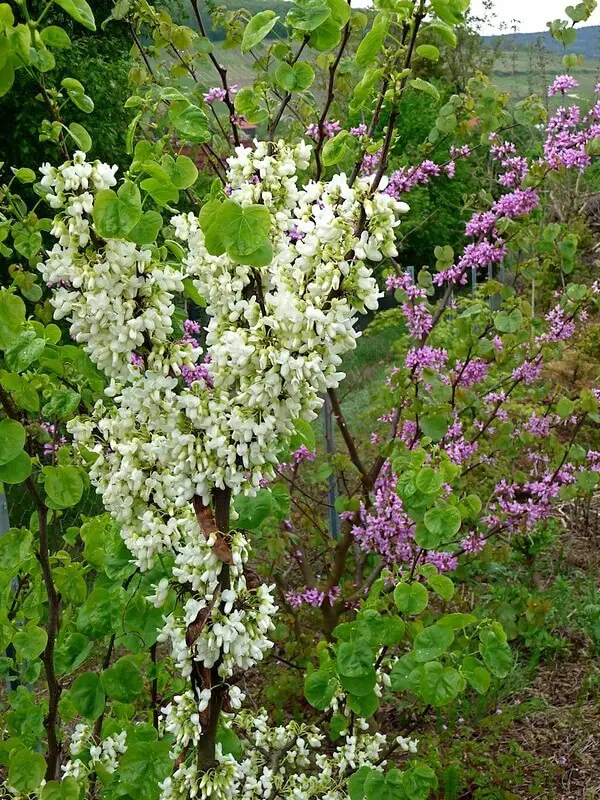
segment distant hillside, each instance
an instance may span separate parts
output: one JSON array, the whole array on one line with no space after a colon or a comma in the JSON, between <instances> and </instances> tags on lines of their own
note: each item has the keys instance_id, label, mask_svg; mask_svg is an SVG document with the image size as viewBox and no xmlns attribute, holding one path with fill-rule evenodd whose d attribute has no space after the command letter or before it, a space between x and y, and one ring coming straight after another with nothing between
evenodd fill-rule
<instances>
[{"instance_id":1,"label":"distant hillside","mask_svg":"<svg viewBox=\"0 0 600 800\"><path fill-rule=\"evenodd\" d=\"M560 43L553 39L548 30L544 32L508 34L484 37L485 41L491 45L498 45L504 50L513 50L516 44L516 49L526 51L539 40L549 52L563 56L563 47ZM573 47L567 48L567 52L572 52L583 55L587 59L600 59L600 26L590 26L578 29L578 39Z\"/></svg>"}]
</instances>

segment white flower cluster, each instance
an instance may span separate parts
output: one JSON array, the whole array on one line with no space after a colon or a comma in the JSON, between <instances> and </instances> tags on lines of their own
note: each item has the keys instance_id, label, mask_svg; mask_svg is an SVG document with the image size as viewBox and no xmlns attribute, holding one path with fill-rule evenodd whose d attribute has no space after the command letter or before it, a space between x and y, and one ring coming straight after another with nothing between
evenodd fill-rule
<instances>
[{"instance_id":1,"label":"white flower cluster","mask_svg":"<svg viewBox=\"0 0 600 800\"><path fill-rule=\"evenodd\" d=\"M120 758L127 750L127 732L123 731L112 735L99 742L94 741L93 730L89 724L78 723L71 736L69 751L72 757L62 768L63 777L71 776L83 785L89 776L100 766L108 773L113 774L117 770ZM79 757L84 753L84 758Z\"/></svg>"},{"instance_id":2,"label":"white flower cluster","mask_svg":"<svg viewBox=\"0 0 600 800\"><path fill-rule=\"evenodd\" d=\"M320 394L339 385L342 355L356 346L356 315L377 307L379 291L367 262L396 254L394 230L407 206L379 191L372 196L370 180L359 177L351 187L345 176L298 186L298 171L307 167L311 148L304 143L291 147L282 143L238 149L229 162L229 195L243 207L258 203L269 210L272 263L261 270L238 264L230 255L210 256L198 220L193 214L173 218L177 235L187 243L184 275L170 267L153 263L148 251L120 239L101 243L95 256L87 243L98 244L91 219L92 188L114 186L114 171L102 164L87 164L82 154L60 169L43 168L54 207L64 209L54 224L58 243L40 268L47 282L54 284L56 316L70 316L72 335L83 344L92 359L113 381L90 417L73 420L68 426L76 442L96 455L89 474L140 570L148 570L162 551L175 555L172 574L157 585L148 602L162 608L173 584L179 584L184 603L167 616L158 641L170 644L173 658L182 677L189 680L197 662L205 669L217 668L223 682L260 661L269 647L274 614L273 589L248 580L249 545L240 532L209 533L200 530L191 501L209 505L215 490L252 493L275 474L281 447L299 419L312 420L321 404ZM338 800L345 798L345 775L358 764L376 764L385 738L370 734L359 724L348 728L332 757L323 752L323 736L317 729L297 723L271 729L264 714L255 715L236 714L230 724L244 728L251 740L240 763L217 748L216 764L199 775L194 761L184 757L161 786L162 800L181 798L271 798ZM172 343L173 294L182 291L186 275L207 302L207 364L193 371L200 350L191 342ZM190 684L163 709L163 730L174 736L179 755L202 736L201 716L210 706L211 688ZM74 746L90 747L90 757L112 765L122 743L90 745L84 730ZM228 686L229 707L238 711L244 698L237 686ZM224 584L222 546L232 555ZM67 767L74 775L82 770L76 757ZM269 750L279 753L275 762L264 757ZM143 346L143 360L135 351Z\"/></svg>"},{"instance_id":3,"label":"white flower cluster","mask_svg":"<svg viewBox=\"0 0 600 800\"><path fill-rule=\"evenodd\" d=\"M192 661L198 661L206 668L211 668L219 661L218 673L225 678L231 676L236 669L247 669L263 659L264 653L273 646L267 635L274 628L273 617L277 609L273 601L274 586L260 585L254 589L248 588L243 568L249 557L248 543L240 532L236 532L229 538L233 562L229 568L229 587L219 594L219 577L224 565L215 554L216 533L206 539L197 528L177 553L172 576L182 584L193 589L194 595L184 603L182 620L171 614L159 636L160 642L170 642L173 656L184 676L190 676L192 669ZM185 643L185 630L198 619L202 611L214 605L213 611L191 648Z\"/></svg>"},{"instance_id":4,"label":"white flower cluster","mask_svg":"<svg viewBox=\"0 0 600 800\"><path fill-rule=\"evenodd\" d=\"M93 233L90 224L95 191L116 185L115 168L99 162L87 163L85 153L76 152L72 162L68 162L57 169L47 164L42 167L42 185L48 189L47 198L52 206L62 211L54 220L52 234L59 240L38 267L46 283L56 288L52 300L56 319L68 318L71 324L70 332L73 339L82 344L93 362L110 377L129 379L135 371L131 364L132 355L144 345L165 345L173 331L172 316L174 311L173 294L183 292L181 273L171 267L153 262L151 250L142 250L130 241L110 239L94 250L87 248ZM179 357L191 359L192 351L187 347Z\"/></svg>"},{"instance_id":5,"label":"white flower cluster","mask_svg":"<svg viewBox=\"0 0 600 800\"><path fill-rule=\"evenodd\" d=\"M209 798L213 800L229 800L233 797L243 800L268 800L275 796L291 800L347 800L346 779L363 765L385 769L385 760L378 764L386 744L386 737L381 733L343 736L332 753L323 752L326 737L316 726L292 721L286 725L274 727L270 724L265 710L255 715L248 711L241 712L235 720L235 726L244 732L242 756L236 762L231 755L224 755L218 746L216 756L217 764L201 777L193 766L182 766L162 784L161 800L181 800L188 797Z\"/></svg>"}]
</instances>

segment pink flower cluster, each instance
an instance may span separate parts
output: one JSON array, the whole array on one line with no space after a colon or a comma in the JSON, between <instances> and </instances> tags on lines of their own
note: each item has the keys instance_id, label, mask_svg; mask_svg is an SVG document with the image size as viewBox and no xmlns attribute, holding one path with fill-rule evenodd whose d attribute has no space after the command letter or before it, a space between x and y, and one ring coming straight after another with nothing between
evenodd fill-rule
<instances>
[{"instance_id":1,"label":"pink flower cluster","mask_svg":"<svg viewBox=\"0 0 600 800\"><path fill-rule=\"evenodd\" d=\"M446 350L441 348L434 348L426 344L425 346L412 348L408 351L405 362L405 366L410 370L415 370L420 377L424 369L434 369L441 370L445 366L448 359L448 354Z\"/></svg>"},{"instance_id":2,"label":"pink flower cluster","mask_svg":"<svg viewBox=\"0 0 600 800\"><path fill-rule=\"evenodd\" d=\"M393 275L387 278L386 287L388 291L403 290L408 298L401 304L401 310L405 318L408 330L413 338L424 339L433 328L433 318L427 307L427 295L425 289L414 284L408 272L399 276Z\"/></svg>"},{"instance_id":3,"label":"pink flower cluster","mask_svg":"<svg viewBox=\"0 0 600 800\"><path fill-rule=\"evenodd\" d=\"M579 87L578 81L572 76L568 74L564 74L556 77L553 83L548 90L548 96L552 97L560 92L564 95L568 91Z\"/></svg>"},{"instance_id":4,"label":"pink flower cluster","mask_svg":"<svg viewBox=\"0 0 600 800\"><path fill-rule=\"evenodd\" d=\"M339 596L341 591L339 586L334 586L327 592L314 588L306 588L298 592L290 592L286 593L285 597L288 603L294 608L300 608L304 603L313 607L321 607L327 601L331 606Z\"/></svg>"},{"instance_id":5,"label":"pink flower cluster","mask_svg":"<svg viewBox=\"0 0 600 800\"><path fill-rule=\"evenodd\" d=\"M324 138L332 138L341 130L341 126L338 120L327 120L322 124ZM320 139L320 127L318 123L311 123L306 130L305 135L317 141Z\"/></svg>"},{"instance_id":6,"label":"pink flower cluster","mask_svg":"<svg viewBox=\"0 0 600 800\"><path fill-rule=\"evenodd\" d=\"M317 454L315 451L311 451L307 446L303 444L296 450L291 454L292 462L294 467L305 461L312 462L316 460Z\"/></svg>"},{"instance_id":7,"label":"pink flower cluster","mask_svg":"<svg viewBox=\"0 0 600 800\"><path fill-rule=\"evenodd\" d=\"M567 463L554 472L546 471L539 479L522 484L510 484L504 479L495 486L495 501L492 507L492 512L486 519L486 523L491 526L501 525L511 532L517 531L528 532L532 530L537 523L548 518L552 512L553 503L557 498L562 486L573 484L576 480L573 465Z\"/></svg>"},{"instance_id":8,"label":"pink flower cluster","mask_svg":"<svg viewBox=\"0 0 600 800\"><path fill-rule=\"evenodd\" d=\"M43 446L43 454L47 456L51 455L59 450L61 446L67 443L67 439L63 436L57 436L57 425L44 422L40 423L41 429L48 433L52 437L53 441L49 443L45 443Z\"/></svg>"},{"instance_id":9,"label":"pink flower cluster","mask_svg":"<svg viewBox=\"0 0 600 800\"><path fill-rule=\"evenodd\" d=\"M232 96L238 91L238 86L237 84L230 87L228 91L226 89L219 87L212 87L208 92L203 95L204 101L208 103L211 103L217 100L225 102L229 90L229 95Z\"/></svg>"},{"instance_id":10,"label":"pink flower cluster","mask_svg":"<svg viewBox=\"0 0 600 800\"><path fill-rule=\"evenodd\" d=\"M396 492L397 478L392 471L390 463L386 462L381 471L374 488L374 505L367 511L363 505L360 512L360 522L352 528L352 532L362 551L380 554L388 564L411 564L418 550L414 540L415 524L404 511L402 501ZM425 556L425 561L436 566L440 572L454 570L457 564L456 556L445 552L429 551Z\"/></svg>"}]
</instances>

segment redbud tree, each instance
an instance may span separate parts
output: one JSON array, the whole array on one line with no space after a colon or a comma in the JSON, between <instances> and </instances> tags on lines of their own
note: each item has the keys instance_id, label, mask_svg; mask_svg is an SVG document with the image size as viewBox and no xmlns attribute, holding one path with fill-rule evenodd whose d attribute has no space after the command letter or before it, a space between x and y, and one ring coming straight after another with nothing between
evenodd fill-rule
<instances>
[{"instance_id":1,"label":"redbud tree","mask_svg":"<svg viewBox=\"0 0 600 800\"><path fill-rule=\"evenodd\" d=\"M548 382L544 365L560 357L595 304L599 286L567 282L577 260L578 239L565 225L545 224L552 188L572 175L584 177L598 148L600 103L585 111L567 97L578 87L570 55L549 92L565 101L548 120L544 103L535 96L509 110L508 99L482 74L473 75L465 92L441 99L425 68L453 49L469 0L380 0L368 15L343 0L296 0L284 19L267 9L255 15L190 2L195 27L182 26L144 0L116 0L111 19L97 22L86 0L51 0L37 15L22 1L0 5L0 93L9 92L18 69L35 79L48 115L37 134L49 146L46 164L6 166L0 200L0 253L10 264L0 294L0 479L32 504L28 524L0 537L2 671L8 690L0 749L3 796L46 800L218 798L425 799L437 788L437 755L419 750L419 729L429 715L508 676L513 660L502 626L482 610L454 602L454 573L495 540L530 536L551 517L556 502L593 491L600 471L600 454L589 448L600 396L592 384L573 398ZM53 82L54 50L71 46L67 30L46 20L60 9L81 26L126 25L133 40L127 170L94 159L94 144L84 126L68 119L73 107L93 114L93 101L75 78ZM413 187L453 179L458 163L487 159L489 182L470 202L462 251L440 242L430 264L408 269L401 250ZM365 313L374 329L394 329L393 367L375 393L369 433L358 432L343 403L343 360L356 346ZM418 162L393 170L402 100L422 92L440 109ZM253 65L255 79L236 86L210 33L214 25L226 29L225 46ZM597 4L587 0L550 25L553 36L568 47ZM547 309L531 301L540 270L555 270L562 288ZM323 449L318 418L325 399L337 429L337 452ZM393 309L377 312L383 293L396 293ZM82 506L89 489L98 499L93 515ZM535 138L535 152L521 148L523 130ZM283 705L279 685L296 698Z\"/></svg>"}]
</instances>

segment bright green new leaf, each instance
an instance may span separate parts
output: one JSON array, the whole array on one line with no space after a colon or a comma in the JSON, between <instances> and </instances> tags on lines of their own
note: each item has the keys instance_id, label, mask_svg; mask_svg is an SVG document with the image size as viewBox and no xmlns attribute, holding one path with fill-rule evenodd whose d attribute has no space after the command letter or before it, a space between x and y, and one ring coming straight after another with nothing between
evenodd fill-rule
<instances>
[{"instance_id":1,"label":"bright green new leaf","mask_svg":"<svg viewBox=\"0 0 600 800\"><path fill-rule=\"evenodd\" d=\"M438 61L440 56L440 52L438 48L433 45L424 44L416 47L416 53L421 57L431 61Z\"/></svg>"},{"instance_id":2,"label":"bright green new leaf","mask_svg":"<svg viewBox=\"0 0 600 800\"><path fill-rule=\"evenodd\" d=\"M26 438L25 430L22 424L16 420L8 419L4 419L0 421L0 465L10 463L22 451L25 444Z\"/></svg>"},{"instance_id":3,"label":"bright green new leaf","mask_svg":"<svg viewBox=\"0 0 600 800\"><path fill-rule=\"evenodd\" d=\"M416 660L420 663L433 660L437 658L445 652L454 640L454 634L450 628L436 625L432 625L422 630L415 638L413 648Z\"/></svg>"},{"instance_id":4,"label":"bright green new leaf","mask_svg":"<svg viewBox=\"0 0 600 800\"><path fill-rule=\"evenodd\" d=\"M43 42L49 47L57 49L67 49L71 47L71 41L69 36L63 28L54 25L50 25L42 30L40 35Z\"/></svg>"},{"instance_id":5,"label":"bright green new leaf","mask_svg":"<svg viewBox=\"0 0 600 800\"><path fill-rule=\"evenodd\" d=\"M384 44L388 31L388 27L386 23L379 23L370 30L362 40L356 52L355 61L359 67L365 67L372 66Z\"/></svg>"},{"instance_id":6,"label":"bright green new leaf","mask_svg":"<svg viewBox=\"0 0 600 800\"><path fill-rule=\"evenodd\" d=\"M211 136L207 115L199 107L184 101L179 101L171 104L168 114L169 119L176 131L192 143L202 143L210 140Z\"/></svg>"},{"instance_id":7,"label":"bright green new leaf","mask_svg":"<svg viewBox=\"0 0 600 800\"><path fill-rule=\"evenodd\" d=\"M119 189L117 193L110 189L104 189L97 192L93 210L94 222L97 233L104 238L125 238L128 234L139 221L142 215L141 197L137 185L127 180Z\"/></svg>"},{"instance_id":8,"label":"bright green new leaf","mask_svg":"<svg viewBox=\"0 0 600 800\"><path fill-rule=\"evenodd\" d=\"M428 604L428 594L427 589L420 583L414 582L410 584L401 583L397 586L394 592L394 601L401 612L408 616L415 616L424 611Z\"/></svg>"},{"instance_id":9,"label":"bright green new leaf","mask_svg":"<svg viewBox=\"0 0 600 800\"><path fill-rule=\"evenodd\" d=\"M248 23L244 32L241 45L241 49L242 53L246 53L258 45L270 32L276 25L279 18L272 10L265 10L255 15Z\"/></svg>"},{"instance_id":10,"label":"bright green new leaf","mask_svg":"<svg viewBox=\"0 0 600 800\"><path fill-rule=\"evenodd\" d=\"M296 29L307 32L313 31L331 16L331 10L327 3L322 0L301 0L298 2L294 3L294 7L288 12L287 21Z\"/></svg>"},{"instance_id":11,"label":"bright green new leaf","mask_svg":"<svg viewBox=\"0 0 600 800\"><path fill-rule=\"evenodd\" d=\"M46 346L46 341L42 338L38 338L33 330L27 330L22 332L17 340L5 353L5 361L8 368L15 372L22 372L41 356Z\"/></svg>"},{"instance_id":12,"label":"bright green new leaf","mask_svg":"<svg viewBox=\"0 0 600 800\"><path fill-rule=\"evenodd\" d=\"M74 19L85 27L93 31L96 30L94 15L86 0L53 0Z\"/></svg>"},{"instance_id":13,"label":"bright green new leaf","mask_svg":"<svg viewBox=\"0 0 600 800\"><path fill-rule=\"evenodd\" d=\"M280 64L275 73L275 77L277 84L288 92L300 92L309 88L314 80L314 71L310 64L306 62L299 62L293 65L284 62Z\"/></svg>"},{"instance_id":14,"label":"bright green new leaf","mask_svg":"<svg viewBox=\"0 0 600 800\"><path fill-rule=\"evenodd\" d=\"M440 96L438 89L431 83L420 78L416 78L409 81L409 85L413 88L417 90L425 93L429 95L439 102Z\"/></svg>"},{"instance_id":15,"label":"bright green new leaf","mask_svg":"<svg viewBox=\"0 0 600 800\"><path fill-rule=\"evenodd\" d=\"M472 688L480 694L484 694L488 691L491 681L490 674L479 660L468 655L462 662L461 671L467 681Z\"/></svg>"},{"instance_id":16,"label":"bright green new leaf","mask_svg":"<svg viewBox=\"0 0 600 800\"><path fill-rule=\"evenodd\" d=\"M21 483L27 479L30 475L32 470L32 464L30 456L22 450L14 459L7 463L0 466L0 482L8 484L16 484Z\"/></svg>"},{"instance_id":17,"label":"bright green new leaf","mask_svg":"<svg viewBox=\"0 0 600 800\"><path fill-rule=\"evenodd\" d=\"M339 673L347 676L353 678L367 677L372 671L374 663L374 659L373 650L369 642L366 638L360 638L354 641L343 642L338 646L337 653L337 666Z\"/></svg>"},{"instance_id":18,"label":"bright green new leaf","mask_svg":"<svg viewBox=\"0 0 600 800\"><path fill-rule=\"evenodd\" d=\"M493 674L500 678L505 678L511 670L513 665L513 660L509 645L504 641L492 630L485 630L480 632L480 642L479 651L486 665Z\"/></svg>"},{"instance_id":19,"label":"bright green new leaf","mask_svg":"<svg viewBox=\"0 0 600 800\"><path fill-rule=\"evenodd\" d=\"M329 705L334 695L338 682L330 673L324 670L317 670L306 677L304 688L305 696L310 705L318 710L325 710Z\"/></svg>"},{"instance_id":20,"label":"bright green new leaf","mask_svg":"<svg viewBox=\"0 0 600 800\"><path fill-rule=\"evenodd\" d=\"M445 503L434 507L425 513L424 522L428 530L432 533L440 537L442 541L447 542L459 531L462 523L460 511L455 506Z\"/></svg>"},{"instance_id":21,"label":"bright green new leaf","mask_svg":"<svg viewBox=\"0 0 600 800\"><path fill-rule=\"evenodd\" d=\"M39 657L46 647L48 637L45 629L31 624L18 631L13 638L13 642L20 660L33 660Z\"/></svg>"},{"instance_id":22,"label":"bright green new leaf","mask_svg":"<svg viewBox=\"0 0 600 800\"><path fill-rule=\"evenodd\" d=\"M144 684L144 680L141 672L139 668L130 658L125 657L120 659L111 667L102 672L101 677L102 684L107 696L114 700L122 702L131 702L137 698L143 690Z\"/></svg>"},{"instance_id":23,"label":"bright green new leaf","mask_svg":"<svg viewBox=\"0 0 600 800\"><path fill-rule=\"evenodd\" d=\"M98 674L91 672L86 672L79 676L72 685L70 694L73 704L79 713L88 720L96 720L103 712L105 704L105 693Z\"/></svg>"},{"instance_id":24,"label":"bright green new leaf","mask_svg":"<svg viewBox=\"0 0 600 800\"><path fill-rule=\"evenodd\" d=\"M464 682L457 670L452 667L443 667L437 660L423 664L421 679L421 692L424 701L435 708L446 705L454 699L464 687Z\"/></svg>"},{"instance_id":25,"label":"bright green new leaf","mask_svg":"<svg viewBox=\"0 0 600 800\"><path fill-rule=\"evenodd\" d=\"M46 764L43 756L23 747L17 747L10 754L8 774L8 781L11 787L26 794L33 792L38 789L46 771Z\"/></svg>"},{"instance_id":26,"label":"bright green new leaf","mask_svg":"<svg viewBox=\"0 0 600 800\"><path fill-rule=\"evenodd\" d=\"M77 468L73 466L65 466L62 465L54 467L52 466L44 467L42 471L45 479L45 489L49 498L57 508L67 508L76 505L81 499L83 492L83 481Z\"/></svg>"},{"instance_id":27,"label":"bright green new leaf","mask_svg":"<svg viewBox=\"0 0 600 800\"><path fill-rule=\"evenodd\" d=\"M234 498L234 507L240 518L236 522L236 526L241 529L252 530L257 530L265 519L269 516L272 510L272 496L270 491L266 489L260 489L255 496L246 496L240 493Z\"/></svg>"},{"instance_id":28,"label":"bright green new leaf","mask_svg":"<svg viewBox=\"0 0 600 800\"><path fill-rule=\"evenodd\" d=\"M163 224L162 216L157 211L151 210L143 213L139 221L131 230L126 237L140 246L154 243Z\"/></svg>"},{"instance_id":29,"label":"bright green new leaf","mask_svg":"<svg viewBox=\"0 0 600 800\"><path fill-rule=\"evenodd\" d=\"M18 339L21 328L25 321L25 304L21 298L6 289L0 290L0 350L6 350Z\"/></svg>"}]
</instances>

